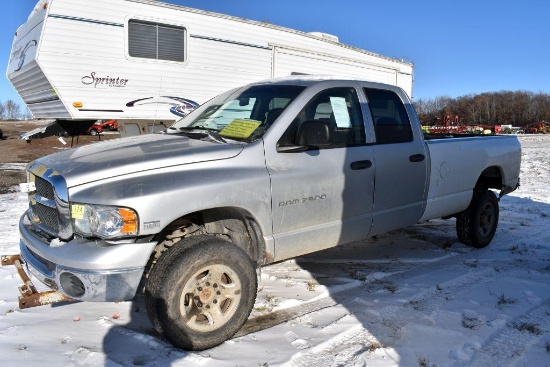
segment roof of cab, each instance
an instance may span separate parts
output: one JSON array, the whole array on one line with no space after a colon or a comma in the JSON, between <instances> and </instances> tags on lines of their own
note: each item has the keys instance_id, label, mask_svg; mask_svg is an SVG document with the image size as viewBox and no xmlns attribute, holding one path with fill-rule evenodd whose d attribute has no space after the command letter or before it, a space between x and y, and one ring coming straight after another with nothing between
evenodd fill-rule
<instances>
[{"instance_id":1,"label":"roof of cab","mask_svg":"<svg viewBox=\"0 0 550 367\"><path fill-rule=\"evenodd\" d=\"M325 81L366 81L361 79L350 77L337 76L329 75L297 75L293 76L288 76L266 79L258 81L259 82L249 83L254 85L263 84L284 84L309 85L314 84L318 82Z\"/></svg>"}]
</instances>

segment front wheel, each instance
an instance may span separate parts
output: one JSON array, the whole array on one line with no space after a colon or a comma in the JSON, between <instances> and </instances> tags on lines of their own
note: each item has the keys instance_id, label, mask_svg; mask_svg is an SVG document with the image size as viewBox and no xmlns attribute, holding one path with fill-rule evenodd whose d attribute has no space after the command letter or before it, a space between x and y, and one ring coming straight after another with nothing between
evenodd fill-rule
<instances>
[{"instance_id":1,"label":"front wheel","mask_svg":"<svg viewBox=\"0 0 550 367\"><path fill-rule=\"evenodd\" d=\"M469 246L480 248L486 247L492 240L497 229L499 217L499 207L498 200L494 192L487 190L475 192L468 208L457 216L456 229L459 241Z\"/></svg>"},{"instance_id":2,"label":"front wheel","mask_svg":"<svg viewBox=\"0 0 550 367\"><path fill-rule=\"evenodd\" d=\"M145 302L148 315L155 328L177 347L189 350L202 350L217 346L233 336L246 321L253 307L257 290L257 282L254 264L247 254L241 249L229 242L206 236L195 236L183 240L186 244L180 243L172 247L164 253L152 269L145 287Z\"/></svg>"}]
</instances>

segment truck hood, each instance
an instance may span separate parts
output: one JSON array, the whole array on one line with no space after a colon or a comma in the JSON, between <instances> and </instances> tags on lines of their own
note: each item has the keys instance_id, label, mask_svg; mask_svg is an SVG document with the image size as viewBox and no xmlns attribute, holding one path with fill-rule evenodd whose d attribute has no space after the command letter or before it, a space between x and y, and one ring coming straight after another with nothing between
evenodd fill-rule
<instances>
[{"instance_id":1,"label":"truck hood","mask_svg":"<svg viewBox=\"0 0 550 367\"><path fill-rule=\"evenodd\" d=\"M243 145L235 144L220 144L212 142L192 139L181 135L154 134L104 141L72 149L40 158L36 162L53 169L64 178L68 187L79 185L108 178L155 169L208 161L232 158L238 155L243 149Z\"/></svg>"}]
</instances>

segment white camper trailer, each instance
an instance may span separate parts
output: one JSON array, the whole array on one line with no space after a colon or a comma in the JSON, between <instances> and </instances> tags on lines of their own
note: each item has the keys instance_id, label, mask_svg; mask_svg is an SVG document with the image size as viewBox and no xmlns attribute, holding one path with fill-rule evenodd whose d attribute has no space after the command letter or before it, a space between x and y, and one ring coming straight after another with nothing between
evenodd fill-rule
<instances>
[{"instance_id":1,"label":"white camper trailer","mask_svg":"<svg viewBox=\"0 0 550 367\"><path fill-rule=\"evenodd\" d=\"M413 72L412 64L339 43L337 37L321 33L306 33L265 23L149 0L40 0L26 22L17 30L7 71L7 76L35 118L50 118L66 121L94 121L100 119L117 119L123 135L135 135L163 129L199 105L225 90L262 79L297 74L319 74L358 78L400 86L410 96L412 92Z\"/></svg>"}]
</instances>

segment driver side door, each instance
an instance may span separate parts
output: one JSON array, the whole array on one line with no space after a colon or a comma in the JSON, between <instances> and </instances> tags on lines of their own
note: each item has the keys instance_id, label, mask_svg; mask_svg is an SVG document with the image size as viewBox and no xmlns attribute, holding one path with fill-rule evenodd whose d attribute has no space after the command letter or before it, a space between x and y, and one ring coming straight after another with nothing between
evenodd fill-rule
<instances>
[{"instance_id":1,"label":"driver side door","mask_svg":"<svg viewBox=\"0 0 550 367\"><path fill-rule=\"evenodd\" d=\"M273 231L275 246L275 261L280 260L365 238L369 232L372 221L372 210L374 186L373 151L372 145L366 143L366 132L360 102L361 93L352 85L327 88L314 95L304 106L279 140L276 147L266 148L266 164L271 179L272 197ZM332 139L329 145L319 147L309 147L304 152L289 152L282 148L296 143L296 133L303 122L312 120L329 126Z\"/></svg>"}]
</instances>

